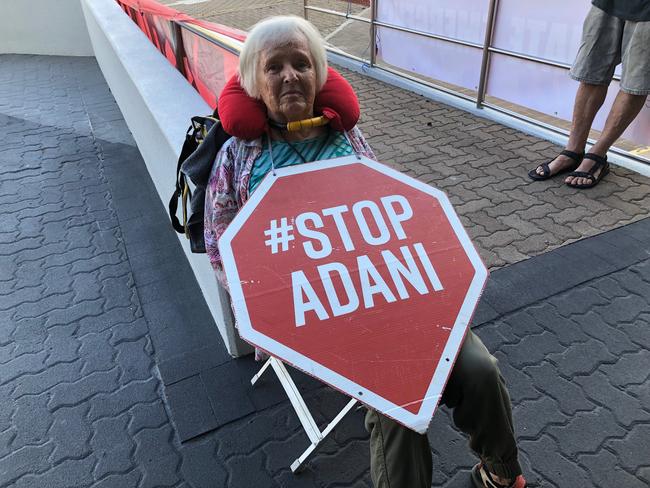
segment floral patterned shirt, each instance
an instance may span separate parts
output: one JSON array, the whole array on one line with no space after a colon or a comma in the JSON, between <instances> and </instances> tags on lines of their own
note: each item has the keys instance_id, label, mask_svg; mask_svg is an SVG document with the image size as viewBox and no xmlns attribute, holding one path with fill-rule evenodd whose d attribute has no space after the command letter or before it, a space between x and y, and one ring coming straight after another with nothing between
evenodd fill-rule
<instances>
[{"instance_id":1,"label":"floral patterned shirt","mask_svg":"<svg viewBox=\"0 0 650 488\"><path fill-rule=\"evenodd\" d=\"M215 271L218 281L227 289L227 285L218 248L218 240L239 210L249 198L249 182L253 165L262 153L266 139L262 138L251 141L247 141L233 137L226 142L218 153L211 173L206 191L204 221L204 232L206 252ZM355 127L347 133L354 152L375 160L374 154L363 137L359 129Z\"/></svg>"}]
</instances>

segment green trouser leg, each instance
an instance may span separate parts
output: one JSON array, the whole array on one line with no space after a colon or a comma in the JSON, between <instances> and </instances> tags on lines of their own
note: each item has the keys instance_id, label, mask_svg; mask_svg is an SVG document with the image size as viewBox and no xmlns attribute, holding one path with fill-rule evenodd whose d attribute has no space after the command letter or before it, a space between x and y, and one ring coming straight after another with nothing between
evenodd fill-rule
<instances>
[{"instance_id":1,"label":"green trouser leg","mask_svg":"<svg viewBox=\"0 0 650 488\"><path fill-rule=\"evenodd\" d=\"M426 435L422 435L404 427L387 417L369 408L365 420L365 425L370 434L371 479L376 488L425 488L430 488L432 481L432 463L431 450Z\"/></svg>"},{"instance_id":2,"label":"green trouser leg","mask_svg":"<svg viewBox=\"0 0 650 488\"><path fill-rule=\"evenodd\" d=\"M496 364L496 359L491 356L479 338L473 332L468 331L440 402L453 409L453 421L459 429L469 435L471 448L481 459L492 473L504 478L513 479L521 473L512 421L510 399L503 379ZM366 428L370 433L371 477L376 488L430 488L432 477L431 450L426 436L410 430L373 410L369 410L366 416Z\"/></svg>"}]
</instances>

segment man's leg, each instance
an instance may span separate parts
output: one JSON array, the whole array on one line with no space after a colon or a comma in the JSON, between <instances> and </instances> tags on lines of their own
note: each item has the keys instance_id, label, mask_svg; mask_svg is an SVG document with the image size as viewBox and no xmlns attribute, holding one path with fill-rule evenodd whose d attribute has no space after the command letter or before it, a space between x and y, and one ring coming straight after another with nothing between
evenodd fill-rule
<instances>
[{"instance_id":1,"label":"man's leg","mask_svg":"<svg viewBox=\"0 0 650 488\"><path fill-rule=\"evenodd\" d=\"M580 83L575 99L569 139L566 149L578 153L582 153L584 149L594 119L598 111L604 102L607 94L607 85L597 85L580 82ZM548 165L552 175L566 168L575 162L567 156L559 155ZM536 171L538 175L543 175L543 169L539 165Z\"/></svg>"},{"instance_id":2,"label":"man's leg","mask_svg":"<svg viewBox=\"0 0 650 488\"><path fill-rule=\"evenodd\" d=\"M365 423L366 428L370 434L370 464L371 478L375 488L430 488L432 483L432 464L431 449L426 435L419 434L403 426L370 408L366 414Z\"/></svg>"},{"instance_id":3,"label":"man's leg","mask_svg":"<svg viewBox=\"0 0 650 488\"><path fill-rule=\"evenodd\" d=\"M611 110L608 116L603 130L599 139L591 148L589 152L596 154L600 156L605 156L608 150L623 133L636 117L643 107L648 95L635 95L619 91ZM592 182L586 178L569 176L564 180L571 185L579 185ZM589 171L595 163L593 160L587 159L578 167L577 171ZM597 178L602 168L593 175Z\"/></svg>"}]
</instances>

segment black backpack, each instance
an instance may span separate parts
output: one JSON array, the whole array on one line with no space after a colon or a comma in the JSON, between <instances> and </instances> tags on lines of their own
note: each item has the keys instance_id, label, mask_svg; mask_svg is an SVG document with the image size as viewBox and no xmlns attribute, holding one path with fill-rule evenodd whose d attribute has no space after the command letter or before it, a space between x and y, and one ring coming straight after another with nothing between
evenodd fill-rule
<instances>
[{"instance_id":1,"label":"black backpack","mask_svg":"<svg viewBox=\"0 0 650 488\"><path fill-rule=\"evenodd\" d=\"M179 233L184 234L189 240L192 253L205 253L204 228L204 208L205 194L211 170L218 152L222 146L231 136L225 132L219 120L216 108L212 116L196 116L191 119L191 125L188 129L178 162L176 174L176 186L168 205L171 222L174 229ZM182 203L182 224L178 219L176 214L179 198ZM195 189L191 190L189 181Z\"/></svg>"}]
</instances>

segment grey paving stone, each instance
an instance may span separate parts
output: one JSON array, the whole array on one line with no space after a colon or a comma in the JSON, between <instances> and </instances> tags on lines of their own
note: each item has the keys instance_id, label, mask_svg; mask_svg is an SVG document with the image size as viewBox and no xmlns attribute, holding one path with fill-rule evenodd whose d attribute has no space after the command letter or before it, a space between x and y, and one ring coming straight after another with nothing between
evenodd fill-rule
<instances>
[{"instance_id":1,"label":"grey paving stone","mask_svg":"<svg viewBox=\"0 0 650 488\"><path fill-rule=\"evenodd\" d=\"M571 312L571 308L566 309L556 309L557 316L551 323L553 327L548 327L558 339L560 343L568 347L577 343L585 343L592 339L593 336L589 335L580 324L582 324L589 320L581 316L570 315L570 318L562 317L557 310L566 310L566 314ZM579 301L581 297L576 297L576 301ZM550 312L547 316L551 316Z\"/></svg>"},{"instance_id":2,"label":"grey paving stone","mask_svg":"<svg viewBox=\"0 0 650 488\"><path fill-rule=\"evenodd\" d=\"M647 332L650 322L650 314L642 314L635 322L619 324L618 329L626 333L631 340L642 347L650 350L650 337L648 337Z\"/></svg>"},{"instance_id":3,"label":"grey paving stone","mask_svg":"<svg viewBox=\"0 0 650 488\"><path fill-rule=\"evenodd\" d=\"M544 479L541 485L548 484L555 487L574 486L590 486L590 479L589 474L584 468L577 466L574 462L563 455L559 445L547 436L542 436L541 438L528 441L521 441L520 445L521 450L524 451L530 460L531 465L538 473L543 473Z\"/></svg>"},{"instance_id":4,"label":"grey paving stone","mask_svg":"<svg viewBox=\"0 0 650 488\"><path fill-rule=\"evenodd\" d=\"M511 365L517 368L521 368L541 363L547 356L553 358L555 354L559 354L567 349L559 343L555 335L548 332L544 332L535 336L526 336L518 344L507 344L502 347L501 351Z\"/></svg>"},{"instance_id":5,"label":"grey paving stone","mask_svg":"<svg viewBox=\"0 0 650 488\"><path fill-rule=\"evenodd\" d=\"M648 251L646 246L648 241L650 237L650 220L646 218L635 222L621 228L622 232L627 236L641 243L642 247L646 247L646 255ZM646 209L647 212L647 206Z\"/></svg>"},{"instance_id":6,"label":"grey paving stone","mask_svg":"<svg viewBox=\"0 0 650 488\"><path fill-rule=\"evenodd\" d=\"M613 363L616 359L600 341L592 340L586 343L577 344L567 350L549 355L549 359L556 365L559 373L568 379L572 378L577 375L586 375L591 373L600 367L604 363Z\"/></svg>"},{"instance_id":7,"label":"grey paving stone","mask_svg":"<svg viewBox=\"0 0 650 488\"><path fill-rule=\"evenodd\" d=\"M232 360L217 367L204 371L200 375L212 407L213 414L219 426L244 417L256 411L252 398L252 388Z\"/></svg>"},{"instance_id":8,"label":"grey paving stone","mask_svg":"<svg viewBox=\"0 0 650 488\"><path fill-rule=\"evenodd\" d=\"M650 351L642 349L637 352L628 354L608 363L603 365L600 369L606 374L610 381L614 386L623 387L630 385L638 385L647 381L650 376Z\"/></svg>"},{"instance_id":9,"label":"grey paving stone","mask_svg":"<svg viewBox=\"0 0 650 488\"><path fill-rule=\"evenodd\" d=\"M3 458L11 454L13 449L11 443L16 434L14 428L10 427L0 433L0 458Z\"/></svg>"},{"instance_id":10,"label":"grey paving stone","mask_svg":"<svg viewBox=\"0 0 650 488\"><path fill-rule=\"evenodd\" d=\"M562 293L551 298L549 302L557 309L569 312L573 319L577 315L582 315L586 314L596 306L606 305L609 300L601 295L597 287L582 287L577 289L568 289L566 293Z\"/></svg>"},{"instance_id":11,"label":"grey paving stone","mask_svg":"<svg viewBox=\"0 0 650 488\"><path fill-rule=\"evenodd\" d=\"M528 366L524 370L533 383L540 394L547 395L556 400L561 411L566 414L571 416L580 411L592 411L597 405L588 399L581 387L575 381L570 381L558 375L557 369L550 362L546 361L538 365Z\"/></svg>"},{"instance_id":12,"label":"grey paving stone","mask_svg":"<svg viewBox=\"0 0 650 488\"><path fill-rule=\"evenodd\" d=\"M173 356L159 362L158 366L162 380L165 385L169 385L189 377L211 369L231 360L225 349L211 345L192 350L191 352Z\"/></svg>"},{"instance_id":13,"label":"grey paving stone","mask_svg":"<svg viewBox=\"0 0 650 488\"><path fill-rule=\"evenodd\" d=\"M88 333L82 337L78 358L83 360L83 372L86 374L97 371L107 371L115 368L115 352L114 348L110 346L109 341L111 334L110 330L97 333Z\"/></svg>"},{"instance_id":14,"label":"grey paving stone","mask_svg":"<svg viewBox=\"0 0 650 488\"><path fill-rule=\"evenodd\" d=\"M100 314L94 315L87 315L78 320L79 326L78 334L82 336L87 334L96 333L101 333L105 331L110 330L117 324L130 324L135 322L143 316L141 308L132 305L125 307L116 307L111 309L105 310Z\"/></svg>"},{"instance_id":15,"label":"grey paving stone","mask_svg":"<svg viewBox=\"0 0 650 488\"><path fill-rule=\"evenodd\" d=\"M133 406L129 411L131 418L129 426L129 431L132 435L145 428L157 428L162 426L169 422L169 419L163 403L162 400L155 400L150 403L140 403Z\"/></svg>"},{"instance_id":16,"label":"grey paving stone","mask_svg":"<svg viewBox=\"0 0 650 488\"><path fill-rule=\"evenodd\" d=\"M519 403L513 410L513 418L518 434L518 438L522 440L527 439L538 439L541 434L548 429L549 426L558 425L565 425L570 418L559 411L557 403L549 397L543 396L536 400L529 400Z\"/></svg>"},{"instance_id":17,"label":"grey paving stone","mask_svg":"<svg viewBox=\"0 0 650 488\"><path fill-rule=\"evenodd\" d=\"M77 362L61 363L52 365L48 365L47 369L37 374L27 375L18 379L13 386L12 397L16 399L24 395L38 395L47 391L57 384L63 381L73 382L77 380L81 379L81 369L82 365Z\"/></svg>"},{"instance_id":18,"label":"grey paving stone","mask_svg":"<svg viewBox=\"0 0 650 488\"><path fill-rule=\"evenodd\" d=\"M228 464L230 476L229 481L232 486L241 486L241 487L258 485L273 488L279 488L280 485L269 475L264 466L264 457L262 452L258 450L244 456L234 456L228 460Z\"/></svg>"},{"instance_id":19,"label":"grey paving stone","mask_svg":"<svg viewBox=\"0 0 650 488\"><path fill-rule=\"evenodd\" d=\"M344 486L354 486L363 482L363 478L367 476L365 470L359 470L360 466L366 466L367 460L365 449L361 449L367 446L358 441L348 443L333 455L327 457L323 456L319 462L319 469L315 472L323 484L329 482L329 477L326 473L337 472L337 481Z\"/></svg>"},{"instance_id":20,"label":"grey paving stone","mask_svg":"<svg viewBox=\"0 0 650 488\"><path fill-rule=\"evenodd\" d=\"M214 442L204 442L198 443L194 441L190 441L183 445L183 459L181 470L184 478L192 487L199 488L211 488L215 486L227 486L228 480L228 471L223 461L216 457Z\"/></svg>"},{"instance_id":21,"label":"grey paving stone","mask_svg":"<svg viewBox=\"0 0 650 488\"><path fill-rule=\"evenodd\" d=\"M147 304L158 301L170 301L182 305L183 300L187 298L191 298L194 290L180 289L174 286L170 286L170 281L167 279L159 279L159 280L148 283L138 287L138 292L140 300L142 304ZM175 251L162 262L176 262L183 258ZM155 265L150 265L147 269L155 270L158 267ZM139 273L136 270L136 275Z\"/></svg>"},{"instance_id":22,"label":"grey paving stone","mask_svg":"<svg viewBox=\"0 0 650 488\"><path fill-rule=\"evenodd\" d=\"M628 434L624 439L610 439L605 443L605 447L608 447L618 453L621 466L633 472L638 470L640 467L646 468L648 464L646 456L649 446L648 442L650 431L650 425L646 424L641 424L631 431ZM645 471L647 475L647 468Z\"/></svg>"},{"instance_id":23,"label":"grey paving stone","mask_svg":"<svg viewBox=\"0 0 650 488\"><path fill-rule=\"evenodd\" d=\"M563 453L570 459L577 454L594 452L603 444L603 439L612 438L618 438L624 435L626 430L616 423L616 418L607 410L598 408L591 412L580 412L574 415L565 425L557 426L550 425L545 431L556 440Z\"/></svg>"},{"instance_id":24,"label":"grey paving stone","mask_svg":"<svg viewBox=\"0 0 650 488\"><path fill-rule=\"evenodd\" d=\"M631 230L622 227L620 232L615 233L610 231L600 235L598 238L614 248L614 252L623 259L626 259L628 263L631 261L638 262L647 259L650 251L644 246L638 244L640 241L630 236Z\"/></svg>"},{"instance_id":25,"label":"grey paving stone","mask_svg":"<svg viewBox=\"0 0 650 488\"><path fill-rule=\"evenodd\" d=\"M53 486L65 488L73 488L76 486L83 486L92 483L92 471L95 459L91 456L81 459L67 459L49 469L42 474L34 476L30 473L29 475L22 478L14 485L17 488L27 488L35 486Z\"/></svg>"},{"instance_id":26,"label":"grey paving stone","mask_svg":"<svg viewBox=\"0 0 650 488\"><path fill-rule=\"evenodd\" d=\"M74 274L81 272L97 271L102 269L104 266L117 265L123 262L122 252L116 250L112 252L107 253L88 259L74 263L71 268L71 273Z\"/></svg>"},{"instance_id":27,"label":"grey paving stone","mask_svg":"<svg viewBox=\"0 0 650 488\"><path fill-rule=\"evenodd\" d=\"M52 446L47 444L41 444L43 445L27 446L15 451L0 460L0 486L12 486L19 479L27 474L38 473L45 472L49 466L47 459L52 450Z\"/></svg>"},{"instance_id":28,"label":"grey paving stone","mask_svg":"<svg viewBox=\"0 0 650 488\"><path fill-rule=\"evenodd\" d=\"M95 396L101 393L109 393L115 391L118 386L119 371L116 367L108 371L101 371L93 372L73 383L60 383L53 387L51 391L50 408L54 410L66 406L74 406Z\"/></svg>"},{"instance_id":29,"label":"grey paving stone","mask_svg":"<svg viewBox=\"0 0 650 488\"><path fill-rule=\"evenodd\" d=\"M530 335L535 335L542 334L546 329L529 313L529 309L530 308L513 312L501 317L501 322L505 325L507 324L514 335L522 339Z\"/></svg>"},{"instance_id":30,"label":"grey paving stone","mask_svg":"<svg viewBox=\"0 0 650 488\"><path fill-rule=\"evenodd\" d=\"M641 488L647 486L646 482L638 477L622 469L619 465L619 461L615 455L608 451L603 449L597 453L578 456L580 464L588 470L591 476L591 481L595 487L603 488L621 486L636 488Z\"/></svg>"},{"instance_id":31,"label":"grey paving stone","mask_svg":"<svg viewBox=\"0 0 650 488\"><path fill-rule=\"evenodd\" d=\"M560 281L552 279L561 270L566 269L568 263L556 253L550 253L533 260L522 261L509 268L507 273L493 272L490 277L491 285L486 290L484 295L490 305L501 314L505 314L534 303L544 298L565 290L580 282L572 277Z\"/></svg>"},{"instance_id":32,"label":"grey paving stone","mask_svg":"<svg viewBox=\"0 0 650 488\"><path fill-rule=\"evenodd\" d=\"M174 434L170 424L157 429L144 429L134 436L137 446L134 455L134 460L144 475L140 485L144 488L153 488L173 485L181 481L179 472L181 460L180 454L176 449L172 441Z\"/></svg>"},{"instance_id":33,"label":"grey paving stone","mask_svg":"<svg viewBox=\"0 0 650 488\"><path fill-rule=\"evenodd\" d=\"M48 433L50 440L55 447L50 457L50 462L55 465L61 462L65 459L79 459L84 458L91 454L92 448L90 442L93 432L91 422L87 419L88 405L83 404L72 407L66 407L56 410L52 415L53 422Z\"/></svg>"},{"instance_id":34,"label":"grey paving stone","mask_svg":"<svg viewBox=\"0 0 650 488\"><path fill-rule=\"evenodd\" d=\"M201 295L195 295L180 304L163 301L151 302L142 306L145 315L150 326L151 339L158 354L163 357L169 357L191 352L208 344L219 344L220 340L218 330Z\"/></svg>"},{"instance_id":35,"label":"grey paving stone","mask_svg":"<svg viewBox=\"0 0 650 488\"><path fill-rule=\"evenodd\" d=\"M136 341L148 334L148 327L145 318L139 318L132 322L122 323L116 325L111 328L111 336L110 341L111 345L115 346L123 342L129 342Z\"/></svg>"},{"instance_id":36,"label":"grey paving stone","mask_svg":"<svg viewBox=\"0 0 650 488\"><path fill-rule=\"evenodd\" d=\"M16 435L12 441L13 449L19 449L27 445L37 445L44 442L52 421L47 407L48 399L47 395L43 394L39 395L27 395L15 400L14 411L12 419L12 423L16 430Z\"/></svg>"},{"instance_id":37,"label":"grey paving stone","mask_svg":"<svg viewBox=\"0 0 650 488\"><path fill-rule=\"evenodd\" d=\"M137 488L142 477L142 475L137 469L124 474L110 475L97 482L92 485L93 488Z\"/></svg>"},{"instance_id":38,"label":"grey paving stone","mask_svg":"<svg viewBox=\"0 0 650 488\"><path fill-rule=\"evenodd\" d=\"M103 297L95 300L88 300L71 305L67 307L54 310L47 314L45 325L51 327L59 325L66 325L74 323L86 317L96 317L102 314L104 301Z\"/></svg>"},{"instance_id":39,"label":"grey paving stone","mask_svg":"<svg viewBox=\"0 0 650 488\"><path fill-rule=\"evenodd\" d=\"M576 378L576 382L581 386L583 390L590 399L611 412L618 423L627 427L632 427L633 424L650 422L650 411L636 398L617 388L613 387L607 376L600 372L597 372L592 375Z\"/></svg>"},{"instance_id":40,"label":"grey paving stone","mask_svg":"<svg viewBox=\"0 0 650 488\"><path fill-rule=\"evenodd\" d=\"M217 441L217 454L220 459L226 459L232 456L244 456L271 440L285 440L300 429L296 415L291 406L286 403L282 405L273 407L268 410L266 415L253 415L241 422L231 423L220 428L215 434L215 441Z\"/></svg>"},{"instance_id":41,"label":"grey paving stone","mask_svg":"<svg viewBox=\"0 0 650 488\"><path fill-rule=\"evenodd\" d=\"M631 294L624 297L618 297L612 300L605 306L599 307L598 311L602 318L609 323L626 322L630 322L634 320L642 313L648 311L647 306L647 302L642 296Z\"/></svg>"},{"instance_id":42,"label":"grey paving stone","mask_svg":"<svg viewBox=\"0 0 650 488\"><path fill-rule=\"evenodd\" d=\"M180 440L185 441L216 428L221 425L213 410L207 389L202 380L200 375L195 375L166 387L165 395L173 416L174 424Z\"/></svg>"},{"instance_id":43,"label":"grey paving stone","mask_svg":"<svg viewBox=\"0 0 650 488\"><path fill-rule=\"evenodd\" d=\"M532 400L538 399L547 393L535 388L530 376L526 373L527 368L522 369L517 367L513 367L507 357L502 352L497 352L493 355L499 359L499 368L506 381L513 401L517 403L521 402L527 399Z\"/></svg>"},{"instance_id":44,"label":"grey paving stone","mask_svg":"<svg viewBox=\"0 0 650 488\"><path fill-rule=\"evenodd\" d=\"M144 381L148 379L152 376L153 359L150 349L150 344L147 338L142 338L137 341L129 342L123 342L116 346L117 354L116 360L122 372L119 380L124 383L129 383L133 381Z\"/></svg>"},{"instance_id":45,"label":"grey paving stone","mask_svg":"<svg viewBox=\"0 0 650 488\"><path fill-rule=\"evenodd\" d=\"M102 393L93 397L90 404L89 418L93 421L104 417L118 415L138 404L143 403L149 403L159 399L157 388L158 386L158 380L151 378L144 382L132 382L123 386L111 393Z\"/></svg>"},{"instance_id":46,"label":"grey paving stone","mask_svg":"<svg viewBox=\"0 0 650 488\"><path fill-rule=\"evenodd\" d=\"M45 350L34 354L25 354L14 359L4 364L0 371L0 384L4 384L26 374L36 374L43 371L45 368L45 361L46 355Z\"/></svg>"},{"instance_id":47,"label":"grey paving stone","mask_svg":"<svg viewBox=\"0 0 650 488\"><path fill-rule=\"evenodd\" d=\"M142 287L151 283L162 281L172 284L182 282L190 282L195 278L189 268L185 263L173 262L166 262L155 267L149 266L139 268L134 274L134 278L138 287Z\"/></svg>"},{"instance_id":48,"label":"grey paving stone","mask_svg":"<svg viewBox=\"0 0 650 488\"><path fill-rule=\"evenodd\" d=\"M620 330L618 324L614 322L610 325L604 321L602 317L596 312L590 312L582 316L572 317L572 321L580 324L584 332L590 336L595 338L606 344L610 352L616 355L621 355L624 353L637 351L639 347L638 344L634 344L624 332Z\"/></svg>"},{"instance_id":49,"label":"grey paving stone","mask_svg":"<svg viewBox=\"0 0 650 488\"><path fill-rule=\"evenodd\" d=\"M117 217L121 223L129 220L146 218L149 214L147 209L140 205L141 199L139 196L130 196L126 198L114 200L113 205Z\"/></svg>"},{"instance_id":50,"label":"grey paving stone","mask_svg":"<svg viewBox=\"0 0 650 488\"><path fill-rule=\"evenodd\" d=\"M97 458L97 463L94 468L93 474L95 478L102 478L109 474L117 474L126 472L133 467L133 461L130 456L135 447L135 443L127 431L127 427L129 420L128 416L123 414L119 417L101 419L93 424L94 431L93 436L90 442L94 454Z\"/></svg>"}]
</instances>

